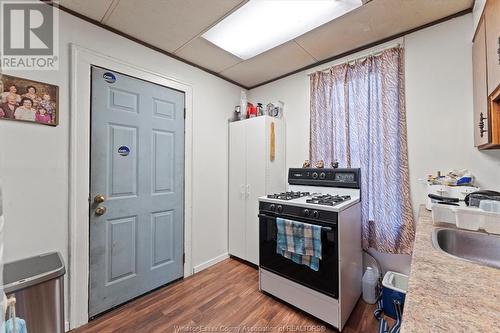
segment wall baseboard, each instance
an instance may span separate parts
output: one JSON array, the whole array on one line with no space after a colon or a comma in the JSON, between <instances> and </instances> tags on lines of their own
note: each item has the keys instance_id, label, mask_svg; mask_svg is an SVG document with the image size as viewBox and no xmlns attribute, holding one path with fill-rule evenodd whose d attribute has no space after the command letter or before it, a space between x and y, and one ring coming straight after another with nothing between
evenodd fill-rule
<instances>
[{"instance_id":1,"label":"wall baseboard","mask_svg":"<svg viewBox=\"0 0 500 333\"><path fill-rule=\"evenodd\" d=\"M230 257L228 253L224 253L224 254L218 256L202 263L193 267L193 273L197 273L205 269L222 261Z\"/></svg>"}]
</instances>

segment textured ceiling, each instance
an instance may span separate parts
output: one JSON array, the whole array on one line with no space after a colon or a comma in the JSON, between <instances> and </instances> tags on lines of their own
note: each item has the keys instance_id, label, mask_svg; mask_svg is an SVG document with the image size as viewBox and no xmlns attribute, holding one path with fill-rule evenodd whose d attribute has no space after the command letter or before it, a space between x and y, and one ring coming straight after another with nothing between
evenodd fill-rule
<instances>
[{"instance_id":1,"label":"textured ceiling","mask_svg":"<svg viewBox=\"0 0 500 333\"><path fill-rule=\"evenodd\" d=\"M91 19L197 65L246 87L251 87L320 61L430 23L473 7L474 0L371 0L358 9L277 47L244 61L212 44L201 37L204 32L245 3L248 0L71 0L60 0L60 5Z\"/></svg>"}]
</instances>

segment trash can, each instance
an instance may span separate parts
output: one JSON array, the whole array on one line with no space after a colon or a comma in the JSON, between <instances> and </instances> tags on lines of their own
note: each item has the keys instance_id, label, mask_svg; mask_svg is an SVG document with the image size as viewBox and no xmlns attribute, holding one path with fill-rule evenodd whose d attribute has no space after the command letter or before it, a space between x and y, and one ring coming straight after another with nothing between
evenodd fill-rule
<instances>
[{"instance_id":1,"label":"trash can","mask_svg":"<svg viewBox=\"0 0 500 333\"><path fill-rule=\"evenodd\" d=\"M63 260L60 254L56 252L53 252L4 264L4 275L3 286L5 294L9 297L14 296L16 299L15 309L16 317L24 320L26 324L27 333L64 333L64 280L65 268Z\"/></svg>"},{"instance_id":2,"label":"trash can","mask_svg":"<svg viewBox=\"0 0 500 333\"><path fill-rule=\"evenodd\" d=\"M408 286L408 276L403 274L390 271L387 271L383 279L382 284L382 292L383 308L385 315L390 317L396 319L396 311L394 303L396 301L400 302L401 307L401 311L403 310L405 298Z\"/></svg>"}]
</instances>

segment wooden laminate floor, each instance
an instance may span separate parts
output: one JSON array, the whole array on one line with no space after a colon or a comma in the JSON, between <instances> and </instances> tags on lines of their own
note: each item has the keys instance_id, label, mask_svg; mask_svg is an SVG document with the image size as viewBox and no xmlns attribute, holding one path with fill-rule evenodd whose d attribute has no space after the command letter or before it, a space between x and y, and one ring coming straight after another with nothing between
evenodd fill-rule
<instances>
[{"instance_id":1,"label":"wooden laminate floor","mask_svg":"<svg viewBox=\"0 0 500 333\"><path fill-rule=\"evenodd\" d=\"M72 332L77 333L116 333L138 332L153 333L186 332L316 332L337 332L336 330L311 316L266 294L261 293L258 289L258 273L255 268L233 259L227 259L199 273L137 299L103 315ZM374 306L367 304L360 300L343 331L347 333L360 332L377 332L378 323L373 316Z\"/></svg>"}]
</instances>

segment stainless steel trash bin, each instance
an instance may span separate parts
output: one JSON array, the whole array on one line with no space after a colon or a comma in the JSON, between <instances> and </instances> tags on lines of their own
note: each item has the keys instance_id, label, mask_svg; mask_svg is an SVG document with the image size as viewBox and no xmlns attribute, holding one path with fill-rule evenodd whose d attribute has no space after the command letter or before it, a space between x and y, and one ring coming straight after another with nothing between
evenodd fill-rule
<instances>
[{"instance_id":1,"label":"stainless steel trash bin","mask_svg":"<svg viewBox=\"0 0 500 333\"><path fill-rule=\"evenodd\" d=\"M64 333L64 280L65 268L63 260L59 253L53 252L4 264L4 291L8 296L15 296L16 300L16 317L26 320L26 328L29 333Z\"/></svg>"}]
</instances>

